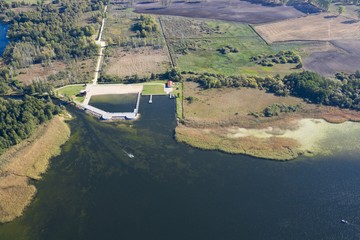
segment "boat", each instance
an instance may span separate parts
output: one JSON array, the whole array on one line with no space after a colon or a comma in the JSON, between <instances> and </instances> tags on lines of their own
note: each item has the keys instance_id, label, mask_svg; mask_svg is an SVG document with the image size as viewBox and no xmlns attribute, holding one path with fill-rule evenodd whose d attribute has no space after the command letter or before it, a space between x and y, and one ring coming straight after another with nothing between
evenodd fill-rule
<instances>
[{"instance_id":1,"label":"boat","mask_svg":"<svg viewBox=\"0 0 360 240\"><path fill-rule=\"evenodd\" d=\"M126 152L123 148L123 152L127 154L129 158L134 158L135 156L133 154Z\"/></svg>"},{"instance_id":2,"label":"boat","mask_svg":"<svg viewBox=\"0 0 360 240\"><path fill-rule=\"evenodd\" d=\"M341 222L341 223L348 224L350 223L346 220L342 219Z\"/></svg>"}]
</instances>

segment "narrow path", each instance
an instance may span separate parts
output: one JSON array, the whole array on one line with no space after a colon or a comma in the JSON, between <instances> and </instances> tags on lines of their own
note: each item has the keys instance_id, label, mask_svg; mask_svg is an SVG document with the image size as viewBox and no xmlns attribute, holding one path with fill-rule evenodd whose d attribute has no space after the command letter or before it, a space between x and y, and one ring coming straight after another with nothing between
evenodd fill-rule
<instances>
[{"instance_id":1,"label":"narrow path","mask_svg":"<svg viewBox=\"0 0 360 240\"><path fill-rule=\"evenodd\" d=\"M105 22L105 17L102 21L102 24L99 31L98 37L96 41L96 44L100 46L100 49L98 58L95 70L95 73L93 81L93 85L96 85L98 80L99 74L99 72L101 65L103 55L103 51L106 45L106 42L102 41L101 40L104 28ZM107 6L105 6L104 10L104 14L105 14L107 10Z\"/></svg>"},{"instance_id":2,"label":"narrow path","mask_svg":"<svg viewBox=\"0 0 360 240\"><path fill-rule=\"evenodd\" d=\"M161 19L161 17L159 17L158 20L159 20L161 32L165 41L166 46L170 61L170 62L172 69L175 65L175 63L172 55L170 51L169 44L164 31L163 25Z\"/></svg>"}]
</instances>

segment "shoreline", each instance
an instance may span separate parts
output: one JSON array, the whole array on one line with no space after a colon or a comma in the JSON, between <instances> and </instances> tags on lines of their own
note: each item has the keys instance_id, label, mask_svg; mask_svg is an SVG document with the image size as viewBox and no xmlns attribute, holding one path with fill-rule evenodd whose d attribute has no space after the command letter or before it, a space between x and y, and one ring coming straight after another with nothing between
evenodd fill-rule
<instances>
[{"instance_id":1,"label":"shoreline","mask_svg":"<svg viewBox=\"0 0 360 240\"><path fill-rule=\"evenodd\" d=\"M56 116L52 119L43 125L40 125L30 138L24 140L20 143L10 148L0 156L0 223L9 222L22 215L25 209L32 201L36 193L36 187L31 184L31 180L41 180L42 174L46 172L49 166L51 158L59 155L61 151L60 147L70 138L70 129L65 121L65 117L61 116Z\"/></svg>"},{"instance_id":2,"label":"shoreline","mask_svg":"<svg viewBox=\"0 0 360 240\"><path fill-rule=\"evenodd\" d=\"M302 155L309 156L330 154L339 151L358 149L355 143L360 141L360 124L349 120L341 123L331 123L324 119L303 118L291 121L294 127L288 128L271 127L257 128L246 128L234 126L211 128L202 128L190 127L180 124L176 127L176 133L175 137L178 142L185 143L196 148L208 150L216 150L227 153L234 154L243 154L259 158L274 160L292 160Z\"/></svg>"}]
</instances>

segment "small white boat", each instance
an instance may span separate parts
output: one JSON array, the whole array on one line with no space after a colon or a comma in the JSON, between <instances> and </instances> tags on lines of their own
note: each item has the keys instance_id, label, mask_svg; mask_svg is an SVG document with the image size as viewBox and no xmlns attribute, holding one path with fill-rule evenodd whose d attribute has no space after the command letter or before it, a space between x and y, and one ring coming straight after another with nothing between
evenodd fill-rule
<instances>
[{"instance_id":1,"label":"small white boat","mask_svg":"<svg viewBox=\"0 0 360 240\"><path fill-rule=\"evenodd\" d=\"M346 220L342 219L341 222L341 223L348 224L350 223Z\"/></svg>"},{"instance_id":2,"label":"small white boat","mask_svg":"<svg viewBox=\"0 0 360 240\"><path fill-rule=\"evenodd\" d=\"M124 150L122 151L127 154L129 158L134 158L135 156L133 154L129 153Z\"/></svg>"},{"instance_id":3,"label":"small white boat","mask_svg":"<svg viewBox=\"0 0 360 240\"><path fill-rule=\"evenodd\" d=\"M152 95L150 95L149 104L153 103L152 102Z\"/></svg>"}]
</instances>

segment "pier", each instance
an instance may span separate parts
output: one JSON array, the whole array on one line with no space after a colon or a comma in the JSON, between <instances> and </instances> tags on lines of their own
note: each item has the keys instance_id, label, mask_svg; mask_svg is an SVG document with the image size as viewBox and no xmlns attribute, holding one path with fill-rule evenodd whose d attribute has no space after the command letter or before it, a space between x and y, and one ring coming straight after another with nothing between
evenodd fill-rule
<instances>
[{"instance_id":1,"label":"pier","mask_svg":"<svg viewBox=\"0 0 360 240\"><path fill-rule=\"evenodd\" d=\"M141 94L143 86L141 85L126 85L122 84L94 85L93 84L86 87L86 96L82 104L80 104L80 107L90 114L95 116L104 120L134 120L138 118L139 114L139 109ZM137 99L135 107L133 112L107 112L105 111L90 105L89 104L91 97L97 95L123 94L132 94L137 92Z\"/></svg>"}]
</instances>

